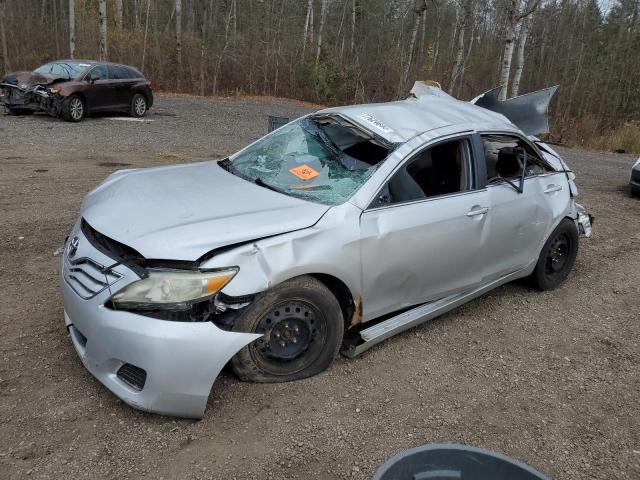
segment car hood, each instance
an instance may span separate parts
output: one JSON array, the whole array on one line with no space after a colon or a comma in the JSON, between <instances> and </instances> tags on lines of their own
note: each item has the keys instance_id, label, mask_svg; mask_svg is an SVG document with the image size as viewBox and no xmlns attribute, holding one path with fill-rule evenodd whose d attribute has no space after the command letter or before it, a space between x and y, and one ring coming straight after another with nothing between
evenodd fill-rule
<instances>
[{"instance_id":1,"label":"car hood","mask_svg":"<svg viewBox=\"0 0 640 480\"><path fill-rule=\"evenodd\" d=\"M194 261L214 249L309 227L315 224L330 207L305 201L263 188L227 172L214 161L155 168L118 171L86 196L82 206L82 216L91 227L102 234L135 249L147 259L181 260Z\"/></svg>"},{"instance_id":2,"label":"car hood","mask_svg":"<svg viewBox=\"0 0 640 480\"><path fill-rule=\"evenodd\" d=\"M48 85L57 81L68 81L69 79L65 77L57 77L38 73L30 71L21 71L17 72L9 73L2 78L2 83L6 83L19 86L21 88L25 88L32 87L36 85Z\"/></svg>"}]
</instances>

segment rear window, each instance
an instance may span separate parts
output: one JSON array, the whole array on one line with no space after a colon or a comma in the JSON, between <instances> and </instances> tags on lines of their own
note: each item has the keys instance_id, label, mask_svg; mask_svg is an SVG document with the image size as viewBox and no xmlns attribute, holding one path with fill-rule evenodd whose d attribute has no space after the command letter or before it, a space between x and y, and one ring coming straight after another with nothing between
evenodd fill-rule
<instances>
[{"instance_id":1,"label":"rear window","mask_svg":"<svg viewBox=\"0 0 640 480\"><path fill-rule=\"evenodd\" d=\"M132 73L129 69L123 66L111 65L109 67L111 78L116 79L126 79L135 78Z\"/></svg>"},{"instance_id":2,"label":"rear window","mask_svg":"<svg viewBox=\"0 0 640 480\"><path fill-rule=\"evenodd\" d=\"M221 163L222 167L237 175L264 187L292 196L311 201L331 205L337 205L345 202L361 187L389 154L393 146L383 144L379 139L373 138L356 127L347 125L343 121L327 117L317 118L307 117L290 124L265 137L227 161Z\"/></svg>"}]
</instances>

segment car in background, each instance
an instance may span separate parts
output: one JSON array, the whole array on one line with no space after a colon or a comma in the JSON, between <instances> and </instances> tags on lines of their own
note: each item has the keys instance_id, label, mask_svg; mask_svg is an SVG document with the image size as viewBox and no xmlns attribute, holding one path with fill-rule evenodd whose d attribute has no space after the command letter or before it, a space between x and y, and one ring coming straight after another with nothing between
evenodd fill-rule
<instances>
[{"instance_id":1,"label":"car in background","mask_svg":"<svg viewBox=\"0 0 640 480\"><path fill-rule=\"evenodd\" d=\"M135 117L143 117L153 105L153 95L150 81L136 68L120 64L87 60L57 60L43 65L32 71L22 71L6 74L0 82L0 102L7 110L9 114L16 115L38 112L43 112L71 122L79 122L88 115L99 112L125 112Z\"/></svg>"},{"instance_id":2,"label":"car in background","mask_svg":"<svg viewBox=\"0 0 640 480\"><path fill-rule=\"evenodd\" d=\"M630 186L631 194L635 196L640 196L640 159L639 157L633 166L630 181Z\"/></svg>"}]
</instances>

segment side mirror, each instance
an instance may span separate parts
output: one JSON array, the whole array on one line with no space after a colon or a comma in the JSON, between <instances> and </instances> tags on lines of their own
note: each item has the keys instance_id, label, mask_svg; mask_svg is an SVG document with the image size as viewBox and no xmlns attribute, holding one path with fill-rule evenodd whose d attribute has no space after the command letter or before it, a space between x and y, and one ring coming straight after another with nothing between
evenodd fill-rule
<instances>
[{"instance_id":1,"label":"side mirror","mask_svg":"<svg viewBox=\"0 0 640 480\"><path fill-rule=\"evenodd\" d=\"M89 78L89 83L93 83L98 80L99 80L99 77L96 75L91 75Z\"/></svg>"}]
</instances>

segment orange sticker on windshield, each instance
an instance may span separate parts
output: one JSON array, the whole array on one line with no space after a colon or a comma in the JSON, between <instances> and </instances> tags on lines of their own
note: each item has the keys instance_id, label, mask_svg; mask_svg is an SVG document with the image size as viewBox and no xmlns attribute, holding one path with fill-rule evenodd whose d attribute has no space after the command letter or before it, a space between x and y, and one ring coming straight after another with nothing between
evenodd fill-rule
<instances>
[{"instance_id":1,"label":"orange sticker on windshield","mask_svg":"<svg viewBox=\"0 0 640 480\"><path fill-rule=\"evenodd\" d=\"M320 175L320 173L311 167L305 164L291 169L288 171L302 180L308 180L315 177Z\"/></svg>"}]
</instances>

